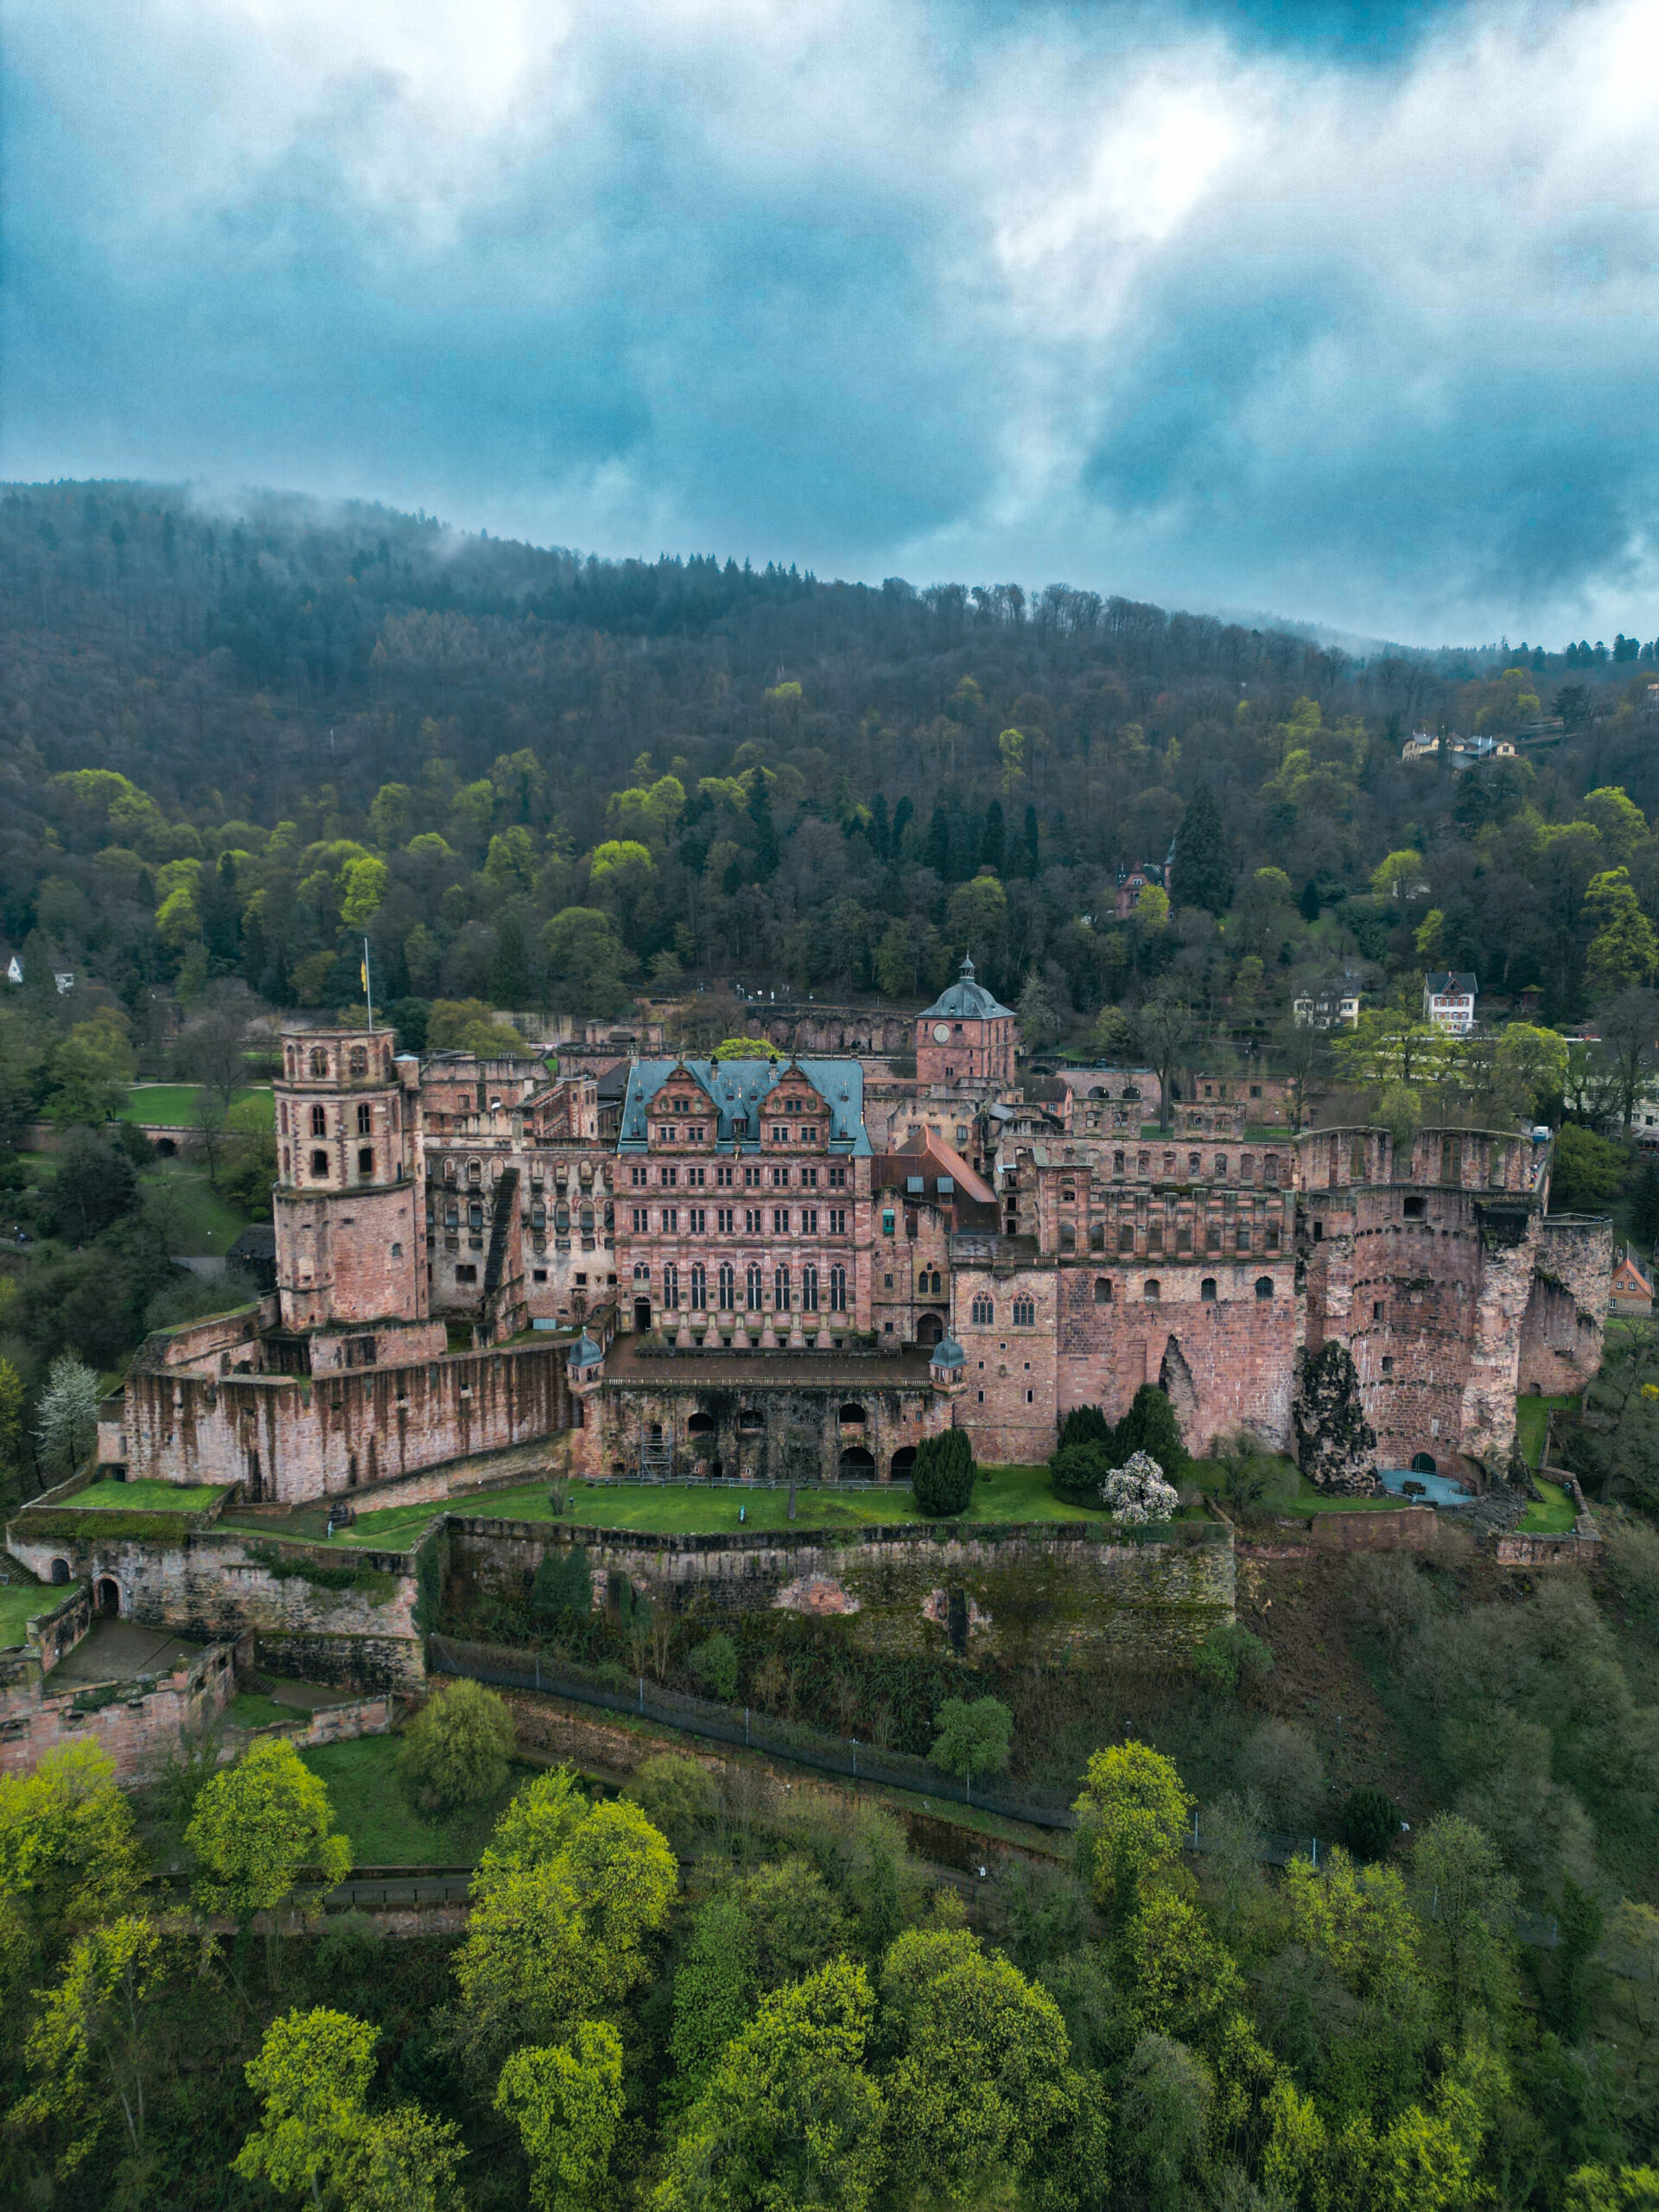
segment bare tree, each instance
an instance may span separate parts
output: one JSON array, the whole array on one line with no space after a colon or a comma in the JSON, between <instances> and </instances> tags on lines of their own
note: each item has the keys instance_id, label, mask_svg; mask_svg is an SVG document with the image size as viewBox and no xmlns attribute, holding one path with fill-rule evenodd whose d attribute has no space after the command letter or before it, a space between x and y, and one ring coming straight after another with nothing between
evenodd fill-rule
<instances>
[{"instance_id":1,"label":"bare tree","mask_svg":"<svg viewBox=\"0 0 1659 2212\"><path fill-rule=\"evenodd\" d=\"M1140 1044L1160 1081L1160 1128L1166 1135L1170 1128L1173 1077L1185 1047L1196 1033L1192 1009L1184 998L1166 987L1160 987L1141 1007L1137 1024Z\"/></svg>"},{"instance_id":2,"label":"bare tree","mask_svg":"<svg viewBox=\"0 0 1659 2212\"><path fill-rule=\"evenodd\" d=\"M251 1001L239 984L216 985L203 1007L180 1039L177 1057L181 1070L191 1080L217 1094L227 1109L236 1089L245 1083L247 1075L245 1052Z\"/></svg>"}]
</instances>

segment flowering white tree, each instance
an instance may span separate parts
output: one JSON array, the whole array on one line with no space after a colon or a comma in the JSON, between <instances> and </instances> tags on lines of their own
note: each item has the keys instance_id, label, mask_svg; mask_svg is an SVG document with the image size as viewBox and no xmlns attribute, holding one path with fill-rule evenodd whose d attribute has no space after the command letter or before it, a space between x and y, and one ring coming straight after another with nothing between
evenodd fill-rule
<instances>
[{"instance_id":1,"label":"flowering white tree","mask_svg":"<svg viewBox=\"0 0 1659 2212\"><path fill-rule=\"evenodd\" d=\"M1107 1509L1122 1523L1135 1525L1169 1521L1179 1503L1177 1491L1168 1483L1159 1463L1145 1452L1135 1452L1122 1466L1111 1470L1101 1485L1101 1497Z\"/></svg>"},{"instance_id":2,"label":"flowering white tree","mask_svg":"<svg viewBox=\"0 0 1659 2212\"><path fill-rule=\"evenodd\" d=\"M74 1472L91 1453L97 1441L99 1390L97 1374L71 1352L65 1351L53 1361L47 1385L39 1402L37 1434L41 1465L50 1478L60 1481Z\"/></svg>"}]
</instances>

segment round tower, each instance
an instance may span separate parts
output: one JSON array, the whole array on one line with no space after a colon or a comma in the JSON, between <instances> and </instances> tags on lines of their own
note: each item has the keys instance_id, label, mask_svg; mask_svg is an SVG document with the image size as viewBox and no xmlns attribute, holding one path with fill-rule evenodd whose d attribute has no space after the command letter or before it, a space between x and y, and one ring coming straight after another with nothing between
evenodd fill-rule
<instances>
[{"instance_id":1,"label":"round tower","mask_svg":"<svg viewBox=\"0 0 1659 2212\"><path fill-rule=\"evenodd\" d=\"M423 1214L416 1172L416 1096L404 1087L389 1028L369 1031L298 1030L284 1034L283 1075L275 1085L278 1176L273 1204L278 1287L283 1326L293 1330L428 1317Z\"/></svg>"}]
</instances>

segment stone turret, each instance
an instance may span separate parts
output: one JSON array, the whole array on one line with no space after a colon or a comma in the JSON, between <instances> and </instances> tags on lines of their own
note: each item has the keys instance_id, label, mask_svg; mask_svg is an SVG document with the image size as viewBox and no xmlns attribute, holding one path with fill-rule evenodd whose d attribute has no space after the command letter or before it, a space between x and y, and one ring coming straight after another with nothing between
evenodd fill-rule
<instances>
[{"instance_id":1,"label":"stone turret","mask_svg":"<svg viewBox=\"0 0 1659 2212\"><path fill-rule=\"evenodd\" d=\"M428 1312L424 1211L416 1172L418 1064L396 1060L391 1029L349 1032L307 1028L284 1035L283 1075L275 1085L278 1180L273 1197L278 1290L283 1325L295 1332L382 1321L425 1319Z\"/></svg>"}]
</instances>

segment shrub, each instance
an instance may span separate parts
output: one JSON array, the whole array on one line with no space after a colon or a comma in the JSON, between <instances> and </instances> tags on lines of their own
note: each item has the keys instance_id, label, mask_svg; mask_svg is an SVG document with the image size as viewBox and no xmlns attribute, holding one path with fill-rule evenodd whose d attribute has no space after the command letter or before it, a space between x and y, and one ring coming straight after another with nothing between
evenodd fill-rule
<instances>
[{"instance_id":1,"label":"shrub","mask_svg":"<svg viewBox=\"0 0 1659 2212\"><path fill-rule=\"evenodd\" d=\"M689 1662L692 1672L704 1690L712 1697L728 1703L735 1700L739 1685L739 1654L736 1643L729 1635L721 1630L709 1637L690 1654Z\"/></svg>"},{"instance_id":2,"label":"shrub","mask_svg":"<svg viewBox=\"0 0 1659 2212\"><path fill-rule=\"evenodd\" d=\"M1114 1426L1108 1421L1101 1408L1095 1404L1071 1408L1065 1416L1061 1427L1058 1441L1060 1450L1078 1445L1110 1444L1114 1435Z\"/></svg>"},{"instance_id":3,"label":"shrub","mask_svg":"<svg viewBox=\"0 0 1659 2212\"><path fill-rule=\"evenodd\" d=\"M592 1568L585 1548L577 1545L567 1552L549 1551L537 1570L531 1591L531 1610L539 1616L550 1617L567 1612L586 1613L593 1610Z\"/></svg>"},{"instance_id":4,"label":"shrub","mask_svg":"<svg viewBox=\"0 0 1659 2212\"><path fill-rule=\"evenodd\" d=\"M508 1761L515 1743L513 1723L504 1700L495 1692L468 1678L458 1678L439 1691L418 1713L404 1732L402 1756L404 1769L420 1787L423 1797L442 1809L485 1802L499 1792L507 1782Z\"/></svg>"},{"instance_id":5,"label":"shrub","mask_svg":"<svg viewBox=\"0 0 1659 2212\"><path fill-rule=\"evenodd\" d=\"M1100 1503L1102 1486L1115 1465L1109 1445L1096 1440L1062 1444L1049 1463L1052 1489L1058 1497L1071 1503L1095 1505Z\"/></svg>"},{"instance_id":6,"label":"shrub","mask_svg":"<svg viewBox=\"0 0 1659 2212\"><path fill-rule=\"evenodd\" d=\"M949 1699L939 1708L938 1734L929 1756L935 1765L969 1782L1001 1770L1007 1763L1012 1738L1013 1716L1008 1707L993 1696L973 1700Z\"/></svg>"},{"instance_id":7,"label":"shrub","mask_svg":"<svg viewBox=\"0 0 1659 2212\"><path fill-rule=\"evenodd\" d=\"M1116 1427L1112 1446L1116 1464L1122 1465L1136 1452L1144 1452L1156 1461L1169 1481L1177 1484L1187 1470L1188 1459L1176 1416L1167 1394L1154 1384L1142 1384L1137 1390L1128 1412Z\"/></svg>"},{"instance_id":8,"label":"shrub","mask_svg":"<svg viewBox=\"0 0 1659 2212\"><path fill-rule=\"evenodd\" d=\"M1125 1525L1143 1525L1171 1520L1179 1502L1177 1491L1166 1481L1158 1462L1144 1451L1136 1451L1123 1465L1115 1467L1106 1478L1099 1495L1109 1513Z\"/></svg>"},{"instance_id":9,"label":"shrub","mask_svg":"<svg viewBox=\"0 0 1659 2212\"><path fill-rule=\"evenodd\" d=\"M1387 1855L1399 1831L1399 1812L1386 1791L1374 1786L1351 1790L1342 1807L1341 1821L1344 1841L1353 1857L1363 1863L1379 1860Z\"/></svg>"},{"instance_id":10,"label":"shrub","mask_svg":"<svg viewBox=\"0 0 1659 2212\"><path fill-rule=\"evenodd\" d=\"M1437 1611L1434 1587L1409 1555L1398 1553L1357 1554L1347 1564L1341 1592L1344 1609L1354 1628L1376 1637L1395 1659L1413 1637L1431 1621Z\"/></svg>"},{"instance_id":11,"label":"shrub","mask_svg":"<svg viewBox=\"0 0 1659 2212\"><path fill-rule=\"evenodd\" d=\"M627 1794L636 1800L652 1825L666 1836L677 1852L689 1851L699 1829L712 1821L717 1808L716 1788L700 1762L684 1754L662 1753L645 1760L636 1770L627 1786Z\"/></svg>"},{"instance_id":12,"label":"shrub","mask_svg":"<svg viewBox=\"0 0 1659 2212\"><path fill-rule=\"evenodd\" d=\"M1244 1748L1243 1760L1244 1781L1262 1794L1270 1819L1282 1829L1306 1833L1324 1802L1324 1772L1319 1755L1309 1738L1289 1723L1270 1719L1257 1728Z\"/></svg>"},{"instance_id":13,"label":"shrub","mask_svg":"<svg viewBox=\"0 0 1659 2212\"><path fill-rule=\"evenodd\" d=\"M1235 1623L1216 1622L1193 1655L1194 1672L1211 1687L1228 1691L1253 1688L1274 1665L1272 1651L1264 1641Z\"/></svg>"},{"instance_id":14,"label":"shrub","mask_svg":"<svg viewBox=\"0 0 1659 2212\"><path fill-rule=\"evenodd\" d=\"M1602 1523L1606 1585L1617 1610L1651 1637L1659 1635L1659 1532L1637 1522L1617 1520L1610 1516Z\"/></svg>"},{"instance_id":15,"label":"shrub","mask_svg":"<svg viewBox=\"0 0 1659 2212\"><path fill-rule=\"evenodd\" d=\"M975 1471L971 1446L965 1430L953 1429L925 1440L917 1448L912 1477L912 1494L920 1510L931 1518L961 1513L970 1502Z\"/></svg>"}]
</instances>

